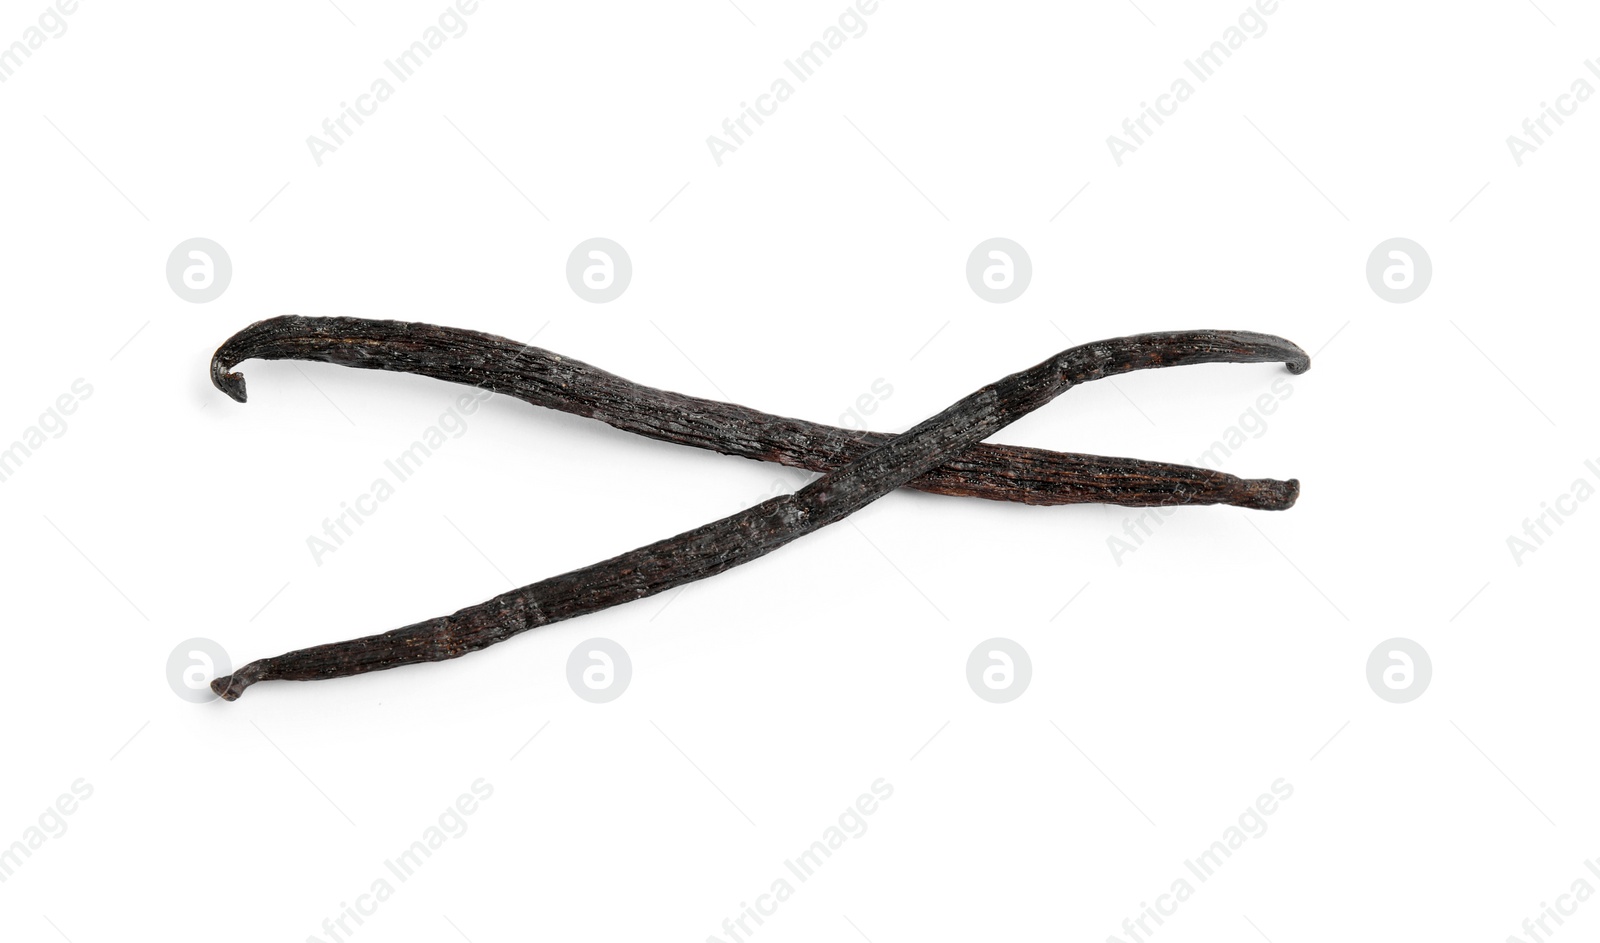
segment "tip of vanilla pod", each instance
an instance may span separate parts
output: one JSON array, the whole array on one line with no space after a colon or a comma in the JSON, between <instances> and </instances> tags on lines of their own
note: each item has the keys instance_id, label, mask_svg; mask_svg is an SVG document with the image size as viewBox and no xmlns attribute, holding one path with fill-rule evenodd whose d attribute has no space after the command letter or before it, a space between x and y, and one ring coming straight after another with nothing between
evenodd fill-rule
<instances>
[{"instance_id":1,"label":"tip of vanilla pod","mask_svg":"<svg viewBox=\"0 0 1600 943\"><path fill-rule=\"evenodd\" d=\"M210 688L216 695L226 701L233 701L238 699L242 694L245 684L232 674L219 677L210 682Z\"/></svg>"},{"instance_id":2,"label":"tip of vanilla pod","mask_svg":"<svg viewBox=\"0 0 1600 943\"><path fill-rule=\"evenodd\" d=\"M1294 506L1300 494L1300 482L1296 479L1283 480L1271 479L1255 479L1243 481L1241 493L1233 503L1240 507L1258 510L1286 510Z\"/></svg>"},{"instance_id":3,"label":"tip of vanilla pod","mask_svg":"<svg viewBox=\"0 0 1600 943\"><path fill-rule=\"evenodd\" d=\"M247 401L246 384L242 374L235 372L228 372L219 360L214 360L212 364L211 377L213 385L236 401L242 403Z\"/></svg>"}]
</instances>

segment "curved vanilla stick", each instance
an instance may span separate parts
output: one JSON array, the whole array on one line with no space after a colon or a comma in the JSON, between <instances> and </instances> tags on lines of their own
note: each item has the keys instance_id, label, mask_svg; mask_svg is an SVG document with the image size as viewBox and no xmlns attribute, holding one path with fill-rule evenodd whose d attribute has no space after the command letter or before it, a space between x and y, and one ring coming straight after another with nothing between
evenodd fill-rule
<instances>
[{"instance_id":1,"label":"curved vanilla stick","mask_svg":"<svg viewBox=\"0 0 1600 943\"><path fill-rule=\"evenodd\" d=\"M775 415L743 406L669 392L633 382L572 358L486 333L419 323L342 317L316 318L290 315L257 322L234 335L217 350L211 365L213 383L239 402L246 399L244 379L231 369L246 359L291 359L414 374L487 389L537 405L599 420L622 430L656 439L818 472L832 470L895 438L893 434L867 433ZM1105 503L1126 506L1234 505L1259 510L1283 510L1295 504L1299 482L1242 478L1202 467L978 443L906 484L909 489L1039 505Z\"/></svg>"}]
</instances>

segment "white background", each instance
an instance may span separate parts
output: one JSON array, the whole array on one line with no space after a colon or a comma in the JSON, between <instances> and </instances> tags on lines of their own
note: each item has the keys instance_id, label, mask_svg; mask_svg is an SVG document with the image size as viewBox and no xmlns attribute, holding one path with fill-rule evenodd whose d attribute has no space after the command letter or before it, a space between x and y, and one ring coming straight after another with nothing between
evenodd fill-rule
<instances>
[{"instance_id":1,"label":"white background","mask_svg":"<svg viewBox=\"0 0 1600 943\"><path fill-rule=\"evenodd\" d=\"M1580 878L1600 847L1593 764L1593 567L1600 503L1587 502L1519 566L1506 542L1600 460L1592 413L1597 103L1585 103L1519 168L1504 141L1600 57L1595 11L1569 0L1434 4L1288 2L1120 168L1105 141L1237 20L1244 2L915 4L891 0L720 167L704 141L838 18L844 2L520 5L491 0L320 167L305 141L438 18L444 3L300 0L284 5L86 3L0 87L5 193L0 242L5 302L0 444L20 435L81 377L94 392L0 488L5 584L0 844L16 841L79 778L94 792L0 887L5 938L95 943L139 933L252 940L330 939L323 928L480 777L494 795L347 940L707 939L882 777L894 795L747 940L1106 939L1181 876L1197 886L1150 940L1504 939ZM311 364L246 362L251 402L238 406L208 384L209 353L246 323L283 312L419 319L523 338L646 383L832 423L880 378L893 387L870 427L901 431L983 384L1082 341L1148 330L1236 327L1284 335L1316 354L1313 368L1225 470L1303 481L1292 511L1184 508L1120 562L1107 546L1133 512L1101 506L1038 508L906 493L713 581L548 628L460 660L322 683L258 685L236 704L181 701L163 673L174 646L204 636L243 661L428 618L725 515L807 475L657 442L496 396L338 551L315 563L306 543L447 408L459 390L425 379ZM999 441L1193 463L1284 371L1232 364L1143 373L1079 389L999 435ZM964 282L967 253L992 235L1018 240L1032 256L1033 284L1012 304L985 303ZM589 236L614 238L632 254L633 284L611 304L586 303L565 282L566 255ZM591 637L616 639L632 655L632 686L605 706L579 700L564 680L568 653ZM1394 235L1418 240L1433 259L1433 284L1411 304L1386 303L1366 283L1367 254ZM1005 706L981 701L966 684L968 653L994 635L1016 639L1032 656L1031 687ZM1381 701L1365 680L1368 653L1398 635L1432 653L1432 686L1408 705ZM163 274L172 247L200 235L227 248L234 278L217 301L186 303ZM1279 777L1294 793L1207 883L1183 869ZM20 39L44 6L5 2L0 43ZM1559 935L1600 933L1600 903L1584 903Z\"/></svg>"}]
</instances>

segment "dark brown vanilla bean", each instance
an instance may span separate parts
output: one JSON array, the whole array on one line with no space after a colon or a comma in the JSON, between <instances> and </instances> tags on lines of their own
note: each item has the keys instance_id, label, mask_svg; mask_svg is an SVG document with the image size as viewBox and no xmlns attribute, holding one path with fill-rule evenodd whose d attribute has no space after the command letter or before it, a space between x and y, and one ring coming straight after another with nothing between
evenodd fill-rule
<instances>
[{"instance_id":1,"label":"dark brown vanilla bean","mask_svg":"<svg viewBox=\"0 0 1600 943\"><path fill-rule=\"evenodd\" d=\"M1139 335L1081 346L982 388L934 416L789 495L772 498L739 513L600 562L511 591L453 613L380 634L304 649L250 663L210 685L224 699L236 700L249 685L265 680L318 680L458 657L535 628L642 598L713 575L759 557L842 518L943 463L1078 384L1135 370L1214 362L1284 362L1292 374L1309 369L1309 358L1300 348L1279 338L1250 332L1198 331Z\"/></svg>"},{"instance_id":2,"label":"dark brown vanilla bean","mask_svg":"<svg viewBox=\"0 0 1600 943\"><path fill-rule=\"evenodd\" d=\"M255 323L231 337L216 353L211 366L214 384L238 401L245 401L244 379L229 370L246 359L292 359L415 374L491 390L541 406L595 419L646 437L818 472L830 471L893 439L894 435L856 431L784 417L733 404L678 394L637 384L575 359L482 332L417 323L369 319L284 316ZM1299 482L1268 479L1249 480L1200 467L979 443L906 484L927 492L1044 505L1103 503L1131 506L1230 504L1253 509L1280 510L1294 505Z\"/></svg>"}]
</instances>

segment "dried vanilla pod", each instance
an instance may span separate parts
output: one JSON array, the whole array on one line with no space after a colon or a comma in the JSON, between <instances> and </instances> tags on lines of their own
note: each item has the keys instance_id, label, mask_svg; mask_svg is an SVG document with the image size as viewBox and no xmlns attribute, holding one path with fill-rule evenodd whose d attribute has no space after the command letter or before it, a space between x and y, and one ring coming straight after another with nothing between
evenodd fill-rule
<instances>
[{"instance_id":1,"label":"dried vanilla pod","mask_svg":"<svg viewBox=\"0 0 1600 943\"><path fill-rule=\"evenodd\" d=\"M838 520L936 468L1078 384L1135 370L1218 362L1282 362L1296 375L1309 369L1309 357L1293 343L1269 335L1229 331L1189 331L1138 335L1079 346L982 388L906 432L874 446L793 493L769 499L739 513L588 566L521 587L453 613L375 635L321 645L251 662L211 683L212 690L226 700L236 700L249 685L266 680L318 680L459 657L539 627L666 591L748 562ZM213 362L213 382L239 400L244 397L243 378L220 365L244 359L225 347Z\"/></svg>"},{"instance_id":2,"label":"dried vanilla pod","mask_svg":"<svg viewBox=\"0 0 1600 943\"><path fill-rule=\"evenodd\" d=\"M817 472L830 471L895 438L892 434L862 432L770 414L734 404L679 394L634 383L583 362L495 335L422 323L342 317L318 318L290 315L257 322L234 335L217 352L212 364L213 383L236 400L245 401L245 381L229 371L245 359L290 359L414 374L486 389L537 405L599 420L622 430L661 440ZM1258 510L1287 510L1298 497L1298 481L1241 478L1209 469L1162 462L1058 452L1017 446L977 444L906 485L927 492L1044 505L1103 503L1134 507L1227 504Z\"/></svg>"}]
</instances>

